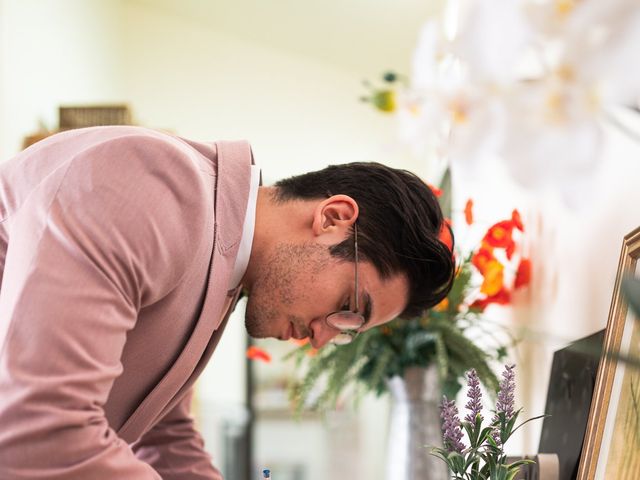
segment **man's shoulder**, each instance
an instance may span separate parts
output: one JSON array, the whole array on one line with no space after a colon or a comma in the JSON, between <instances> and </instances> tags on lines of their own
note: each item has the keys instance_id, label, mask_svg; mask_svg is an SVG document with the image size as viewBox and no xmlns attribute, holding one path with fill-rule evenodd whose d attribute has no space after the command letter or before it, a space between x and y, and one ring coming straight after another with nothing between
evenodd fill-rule
<instances>
[{"instance_id":1,"label":"man's shoulder","mask_svg":"<svg viewBox=\"0 0 640 480\"><path fill-rule=\"evenodd\" d=\"M54 151L64 154L67 158L90 149L100 150L104 148L130 150L134 149L139 157L144 157L145 147L151 145L165 150L177 156L192 157L196 155L202 156L202 152L183 139L169 132L137 126L99 126L63 131L49 137L33 145L24 151L20 156L36 155L40 152L49 152Z\"/></svg>"},{"instance_id":2,"label":"man's shoulder","mask_svg":"<svg viewBox=\"0 0 640 480\"><path fill-rule=\"evenodd\" d=\"M134 150L138 156L144 157L145 147L150 146L163 149L176 155L192 156L199 152L181 138L167 132L136 126L107 126L103 127L94 127L70 131L59 134L64 142L70 145L77 143L83 144L85 148L97 147L104 145L114 148Z\"/></svg>"}]
</instances>

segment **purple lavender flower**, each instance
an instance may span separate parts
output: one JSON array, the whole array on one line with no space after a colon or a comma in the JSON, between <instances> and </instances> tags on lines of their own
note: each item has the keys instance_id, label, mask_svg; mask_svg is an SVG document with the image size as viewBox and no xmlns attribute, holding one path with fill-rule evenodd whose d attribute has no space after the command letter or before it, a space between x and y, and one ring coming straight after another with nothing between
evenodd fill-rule
<instances>
[{"instance_id":1,"label":"purple lavender flower","mask_svg":"<svg viewBox=\"0 0 640 480\"><path fill-rule=\"evenodd\" d=\"M461 428L461 423L458 414L459 413L454 400L450 401L447 400L446 396L443 397L440 408L441 408L441 417L443 421L442 429L443 433L443 438L445 446L449 452L455 451L459 453L465 449L465 445L461 441L463 434Z\"/></svg>"},{"instance_id":2,"label":"purple lavender flower","mask_svg":"<svg viewBox=\"0 0 640 480\"><path fill-rule=\"evenodd\" d=\"M496 408L492 423L499 425L500 420L499 413L504 413L507 422L513 417L514 413L515 372L514 371L515 365L505 365L505 369L502 374L502 379L499 386L498 398L496 404ZM497 444L501 446L500 430L495 430L492 435Z\"/></svg>"},{"instance_id":3,"label":"purple lavender flower","mask_svg":"<svg viewBox=\"0 0 640 480\"><path fill-rule=\"evenodd\" d=\"M515 381L515 373L514 371L515 365L505 365L505 369L502 374L502 378L498 395L498 399L496 405L496 414L500 413L504 413L507 420L511 419L514 414L514 403Z\"/></svg>"},{"instance_id":4,"label":"purple lavender flower","mask_svg":"<svg viewBox=\"0 0 640 480\"><path fill-rule=\"evenodd\" d=\"M480 388L479 378L475 369L471 369L467 374L468 382L468 389L467 396L469 400L465 406L470 411L465 417L465 421L475 424L477 415L480 415L481 422L483 418L481 414L482 406L482 394Z\"/></svg>"}]
</instances>

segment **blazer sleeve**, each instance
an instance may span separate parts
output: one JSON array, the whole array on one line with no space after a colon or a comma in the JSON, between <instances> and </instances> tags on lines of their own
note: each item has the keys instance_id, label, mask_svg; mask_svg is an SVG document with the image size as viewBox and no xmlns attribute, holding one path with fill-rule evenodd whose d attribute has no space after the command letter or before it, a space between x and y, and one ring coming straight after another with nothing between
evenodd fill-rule
<instances>
[{"instance_id":1,"label":"blazer sleeve","mask_svg":"<svg viewBox=\"0 0 640 480\"><path fill-rule=\"evenodd\" d=\"M132 445L133 450L137 457L149 464L162 476L163 480L222 480L222 475L212 464L211 456L204 450L204 442L199 433L195 428L193 418L190 414L190 407L193 390L192 388L186 396L157 424L138 441Z\"/></svg>"},{"instance_id":2,"label":"blazer sleeve","mask_svg":"<svg viewBox=\"0 0 640 480\"><path fill-rule=\"evenodd\" d=\"M147 480L162 478L150 465L140 460L109 425L103 409L115 378L123 371L120 359L128 331L134 327L140 307L162 298L174 288L186 271L204 233L203 181L184 152L157 139L133 136L103 142L85 150L45 179L4 222L10 235L0 296L0 478L64 480L136 479Z\"/></svg>"}]
</instances>

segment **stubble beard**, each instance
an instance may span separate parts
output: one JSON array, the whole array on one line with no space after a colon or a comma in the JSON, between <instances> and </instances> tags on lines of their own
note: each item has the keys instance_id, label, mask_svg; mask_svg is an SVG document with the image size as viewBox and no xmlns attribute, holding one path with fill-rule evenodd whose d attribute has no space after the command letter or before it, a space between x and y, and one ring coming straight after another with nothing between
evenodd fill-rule
<instances>
[{"instance_id":1,"label":"stubble beard","mask_svg":"<svg viewBox=\"0 0 640 480\"><path fill-rule=\"evenodd\" d=\"M291 311L294 305L303 305L312 301L310 292L302 286L300 280L306 277L312 286L315 275L324 268L328 254L328 247L313 243L295 244L281 243L275 247L274 251L269 259L258 271L248 299L245 316L245 328L250 336L256 338L278 337L285 332L286 324L283 319L293 323L306 335L308 328L304 319L296 315Z\"/></svg>"}]
</instances>

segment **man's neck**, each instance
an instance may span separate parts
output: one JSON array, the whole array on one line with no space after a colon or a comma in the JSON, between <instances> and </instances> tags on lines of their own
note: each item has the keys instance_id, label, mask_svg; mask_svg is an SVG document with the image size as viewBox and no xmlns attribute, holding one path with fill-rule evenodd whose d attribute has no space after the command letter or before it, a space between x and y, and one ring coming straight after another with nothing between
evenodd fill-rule
<instances>
[{"instance_id":1,"label":"man's neck","mask_svg":"<svg viewBox=\"0 0 640 480\"><path fill-rule=\"evenodd\" d=\"M300 236L310 227L304 223L310 221L314 202L302 200L294 200L280 201L275 198L276 187L266 187L260 186L258 192L254 237L248 266L242 281L243 286L250 291L259 265L263 264L268 258L269 254L277 244L284 242L295 242L305 240Z\"/></svg>"}]
</instances>

